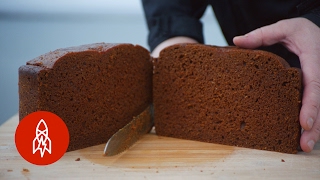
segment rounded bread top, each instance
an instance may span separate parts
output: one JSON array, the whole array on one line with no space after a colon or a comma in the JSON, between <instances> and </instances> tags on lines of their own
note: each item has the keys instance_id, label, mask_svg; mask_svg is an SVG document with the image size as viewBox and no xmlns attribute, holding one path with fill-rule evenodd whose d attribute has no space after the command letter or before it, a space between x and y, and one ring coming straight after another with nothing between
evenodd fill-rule
<instances>
[{"instance_id":1,"label":"rounded bread top","mask_svg":"<svg viewBox=\"0 0 320 180\"><path fill-rule=\"evenodd\" d=\"M258 58L258 56L262 56L269 57L273 62L278 64L279 66L285 68L283 69L290 68L290 66L286 60L285 60L281 57L273 53L267 51L251 49L247 49L241 48L234 46L229 46L223 47L211 45L207 45L194 43L180 43L182 44L177 44L164 48L160 53L159 58L166 56L166 54L165 56L166 51L170 51L177 48L182 47L190 48L190 50L196 50L197 48L201 48L206 49L213 52L217 52L214 54L217 56L225 56L227 52L228 53L252 53L256 55Z\"/></svg>"},{"instance_id":2,"label":"rounded bread top","mask_svg":"<svg viewBox=\"0 0 320 180\"><path fill-rule=\"evenodd\" d=\"M39 67L48 68L53 68L53 67L57 60L59 60L59 59L67 54L87 51L104 52L114 47L121 45L129 45L134 46L131 44L126 44L106 43L93 43L95 44L90 44L72 47L58 49L54 51L49 52L31 60L26 63L26 65L41 66Z\"/></svg>"}]
</instances>

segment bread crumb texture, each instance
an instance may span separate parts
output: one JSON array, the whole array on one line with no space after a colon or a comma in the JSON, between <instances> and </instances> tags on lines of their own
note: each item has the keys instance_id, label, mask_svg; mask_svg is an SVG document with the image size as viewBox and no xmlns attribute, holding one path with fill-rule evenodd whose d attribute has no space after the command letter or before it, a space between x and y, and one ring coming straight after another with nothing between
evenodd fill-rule
<instances>
[{"instance_id":1,"label":"bread crumb texture","mask_svg":"<svg viewBox=\"0 0 320 180\"><path fill-rule=\"evenodd\" d=\"M299 117L301 98L301 73L299 69L291 68L282 58L267 52L255 50L248 50L231 47L224 48L204 45L188 44L190 45L175 45L167 48L162 51L159 58L153 60L153 94L155 117L155 128L158 135L215 143L289 153L296 153L299 145L300 131Z\"/></svg>"}]
</instances>

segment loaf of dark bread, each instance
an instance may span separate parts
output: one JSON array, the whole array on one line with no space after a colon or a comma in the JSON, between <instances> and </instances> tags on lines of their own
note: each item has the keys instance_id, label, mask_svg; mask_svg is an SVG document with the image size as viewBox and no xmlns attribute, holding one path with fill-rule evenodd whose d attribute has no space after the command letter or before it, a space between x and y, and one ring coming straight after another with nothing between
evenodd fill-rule
<instances>
[{"instance_id":1,"label":"loaf of dark bread","mask_svg":"<svg viewBox=\"0 0 320 180\"><path fill-rule=\"evenodd\" d=\"M162 50L159 58L154 59L153 86L153 94L155 126L157 135L186 139L266 150L288 153L296 153L299 145L301 127L299 123L299 116L301 100L301 73L299 69L289 67L286 61L272 53L256 50L248 50L231 47L224 48L194 44L175 45Z\"/></svg>"},{"instance_id":2,"label":"loaf of dark bread","mask_svg":"<svg viewBox=\"0 0 320 180\"><path fill-rule=\"evenodd\" d=\"M175 45L167 48L162 51L159 58L153 60L153 92L156 133L159 135L215 143L289 153L296 153L299 145L300 133L299 115L301 98L301 73L299 69L292 68L282 59L274 54L262 51L247 50L231 47L225 48L195 44ZM65 121L70 133L70 143L68 151L82 148L107 142L112 135L145 109L152 101L152 65L148 51L141 47L128 44L108 44L100 43L57 50L38 57L19 68L19 114L21 119L30 113L40 110L50 111L58 115Z\"/></svg>"},{"instance_id":3,"label":"loaf of dark bread","mask_svg":"<svg viewBox=\"0 0 320 180\"><path fill-rule=\"evenodd\" d=\"M61 117L65 122L69 130L70 140L68 151L74 150L107 142L110 137L118 130L132 120L132 118L142 112L152 101L152 64L148 51L141 47L128 44L111 44L100 43L56 50L43 55L30 61L26 65L19 67L19 116L20 120L30 113L40 110L49 111L54 113Z\"/></svg>"}]
</instances>

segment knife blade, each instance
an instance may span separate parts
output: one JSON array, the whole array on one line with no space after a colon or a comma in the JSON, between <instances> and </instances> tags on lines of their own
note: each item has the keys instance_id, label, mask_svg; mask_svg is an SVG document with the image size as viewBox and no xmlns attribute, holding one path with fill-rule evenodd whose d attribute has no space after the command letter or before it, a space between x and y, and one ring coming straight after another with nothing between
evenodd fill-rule
<instances>
[{"instance_id":1,"label":"knife blade","mask_svg":"<svg viewBox=\"0 0 320 180\"><path fill-rule=\"evenodd\" d=\"M107 142L104 150L104 154L107 156L111 156L116 155L126 150L141 138L143 135L149 133L152 128L154 124L153 119L153 107L154 106L150 105L141 113L137 116L132 118L134 119L121 129L116 132Z\"/></svg>"}]
</instances>

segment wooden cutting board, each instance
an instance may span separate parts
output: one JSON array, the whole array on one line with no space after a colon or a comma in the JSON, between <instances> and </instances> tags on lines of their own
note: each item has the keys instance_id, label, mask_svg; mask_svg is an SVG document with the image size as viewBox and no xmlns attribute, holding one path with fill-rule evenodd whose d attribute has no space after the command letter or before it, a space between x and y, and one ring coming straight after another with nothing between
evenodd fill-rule
<instances>
[{"instance_id":1,"label":"wooden cutting board","mask_svg":"<svg viewBox=\"0 0 320 180\"><path fill-rule=\"evenodd\" d=\"M15 147L14 140L14 136L15 130L18 124L18 115L16 115L0 126L0 179L68 179L72 178L77 179L182 179L265 179L273 178L280 179L320 179L320 143L316 143L315 150L310 153L305 153L301 152L295 155L220 145L163 137L158 136L153 132L145 136L127 151L119 155L111 157L103 156L104 144L66 153L61 159L52 165L44 166L39 166L33 165L27 162L20 156Z\"/></svg>"}]
</instances>

